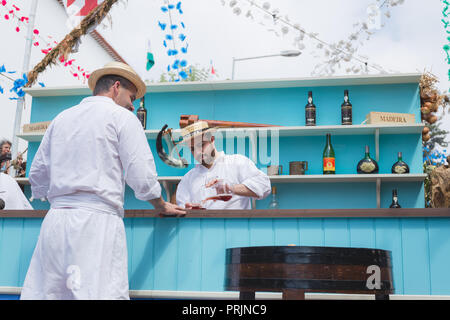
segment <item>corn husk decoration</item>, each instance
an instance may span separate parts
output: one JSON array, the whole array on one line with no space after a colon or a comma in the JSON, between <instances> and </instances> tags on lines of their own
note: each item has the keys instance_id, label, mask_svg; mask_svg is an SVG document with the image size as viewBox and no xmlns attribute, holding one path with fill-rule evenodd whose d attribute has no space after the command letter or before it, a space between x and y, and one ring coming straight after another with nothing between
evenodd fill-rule
<instances>
[{"instance_id":1,"label":"corn husk decoration","mask_svg":"<svg viewBox=\"0 0 450 320\"><path fill-rule=\"evenodd\" d=\"M438 121L438 117L434 113L438 112L440 106L442 106L447 103L449 98L445 94L441 95L435 85L439 81L436 76L426 71L421 77L419 85L420 89L421 111L421 119L427 123L425 124L433 124ZM430 139L429 128L425 127L422 132L422 140L426 143Z\"/></svg>"}]
</instances>

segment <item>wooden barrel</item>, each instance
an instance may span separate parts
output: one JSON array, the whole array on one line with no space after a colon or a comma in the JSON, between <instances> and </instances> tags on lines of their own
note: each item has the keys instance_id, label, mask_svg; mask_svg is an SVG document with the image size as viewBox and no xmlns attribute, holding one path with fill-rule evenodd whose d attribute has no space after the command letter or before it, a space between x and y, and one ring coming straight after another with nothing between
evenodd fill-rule
<instances>
[{"instance_id":1,"label":"wooden barrel","mask_svg":"<svg viewBox=\"0 0 450 320\"><path fill-rule=\"evenodd\" d=\"M226 249L226 263L225 290L240 291L240 299L254 299L254 293L258 291L263 292L283 292L283 299L304 299L304 292L311 292L365 294L375 294L377 299L388 299L390 293L394 293L391 259L391 252L386 250L363 248L329 247L295 246L265 246L261 247L243 247Z\"/></svg>"}]
</instances>

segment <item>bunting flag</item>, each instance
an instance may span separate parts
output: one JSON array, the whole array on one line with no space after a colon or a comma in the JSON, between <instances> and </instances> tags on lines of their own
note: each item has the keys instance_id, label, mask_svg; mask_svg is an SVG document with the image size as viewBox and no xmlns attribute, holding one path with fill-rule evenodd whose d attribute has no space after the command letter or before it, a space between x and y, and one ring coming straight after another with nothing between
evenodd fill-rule
<instances>
[{"instance_id":1,"label":"bunting flag","mask_svg":"<svg viewBox=\"0 0 450 320\"><path fill-rule=\"evenodd\" d=\"M7 21L7 23L14 24L13 26L18 34L23 33L26 29L27 25L29 22L29 18L20 14L24 11L17 6L9 2L13 1L0 0L0 21ZM33 31L33 46L38 47L42 53L46 55L50 53L55 45L59 45L58 44L51 35L43 36L39 30L36 27ZM89 77L89 72L75 63L75 58L67 61L61 56L57 62L60 62L60 65L64 67L76 78L83 80L83 84ZM0 74L5 73L12 74L17 72L15 71L6 71L5 66L0 66ZM14 81L14 78L9 80Z\"/></svg>"},{"instance_id":2,"label":"bunting flag","mask_svg":"<svg viewBox=\"0 0 450 320\"><path fill-rule=\"evenodd\" d=\"M211 70L211 74L216 75L216 74L213 64L212 60L210 60Z\"/></svg>"},{"instance_id":3,"label":"bunting flag","mask_svg":"<svg viewBox=\"0 0 450 320\"><path fill-rule=\"evenodd\" d=\"M152 53L150 40L148 40L147 49L147 61L146 70L148 71L152 68L155 63L153 53Z\"/></svg>"},{"instance_id":4,"label":"bunting flag","mask_svg":"<svg viewBox=\"0 0 450 320\"><path fill-rule=\"evenodd\" d=\"M64 0L64 5L69 16L73 15L81 17L85 17L86 16L94 9L105 0Z\"/></svg>"},{"instance_id":5,"label":"bunting flag","mask_svg":"<svg viewBox=\"0 0 450 320\"><path fill-rule=\"evenodd\" d=\"M167 54L172 60L167 66L167 71L176 73L179 76L172 80L176 82L179 81L186 80L188 77L186 70L188 64L183 55L187 54L188 50L188 44L187 37L185 33L186 26L182 20L182 16L184 12L181 7L183 2L177 1L164 0L164 5L160 7L165 19L162 21L158 21L158 25L165 34L163 42L164 50L166 50Z\"/></svg>"}]
</instances>

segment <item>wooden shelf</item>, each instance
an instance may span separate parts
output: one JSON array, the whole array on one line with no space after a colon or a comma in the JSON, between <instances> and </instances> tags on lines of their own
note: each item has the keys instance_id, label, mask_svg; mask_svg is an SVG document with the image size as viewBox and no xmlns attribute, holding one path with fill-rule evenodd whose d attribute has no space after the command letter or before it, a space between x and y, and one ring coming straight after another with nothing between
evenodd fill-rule
<instances>
[{"instance_id":1,"label":"wooden shelf","mask_svg":"<svg viewBox=\"0 0 450 320\"><path fill-rule=\"evenodd\" d=\"M450 210L447 208L404 208L394 209L384 208L382 209L289 209L267 210L188 210L188 213L183 217L177 217L182 219L193 218L273 218L277 219L282 218L377 218L446 218L450 217ZM0 212L0 218L44 218L48 210L4 210ZM125 210L125 218L159 218L158 214L153 210L143 210Z\"/></svg>"},{"instance_id":2,"label":"wooden shelf","mask_svg":"<svg viewBox=\"0 0 450 320\"><path fill-rule=\"evenodd\" d=\"M261 132L265 132L269 136L277 133L281 137L310 136L323 136L327 133L334 135L374 135L378 131L380 135L387 134L420 134L424 126L422 123L417 123L413 124L386 125L384 124L370 125L355 125L345 126L341 125L325 126L316 126L312 127L304 126L276 127L254 128L232 128L218 129L216 133L221 133L225 139L228 134L234 137L243 137L253 135L259 136ZM17 136L29 142L40 142L45 134L41 132L39 133L23 133ZM145 130L146 137L150 140L155 140L160 130ZM173 134L174 138L180 137L181 133L181 129L174 129Z\"/></svg>"},{"instance_id":3,"label":"wooden shelf","mask_svg":"<svg viewBox=\"0 0 450 320\"><path fill-rule=\"evenodd\" d=\"M269 176L272 183L316 183L361 182L375 182L379 179L383 182L398 181L411 182L415 181L419 182L424 180L427 175L425 174L338 174L334 175L281 175ZM162 183L166 182L169 183L177 183L181 180L182 176L159 176L158 181ZM16 180L19 184L26 185L30 184L28 178L16 178Z\"/></svg>"}]
</instances>

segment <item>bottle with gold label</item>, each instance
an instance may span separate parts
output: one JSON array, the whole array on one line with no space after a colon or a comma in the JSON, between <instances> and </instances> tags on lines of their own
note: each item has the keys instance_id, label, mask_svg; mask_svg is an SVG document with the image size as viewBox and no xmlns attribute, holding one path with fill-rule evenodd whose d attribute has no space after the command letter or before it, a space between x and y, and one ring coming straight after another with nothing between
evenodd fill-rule
<instances>
[{"instance_id":1,"label":"bottle with gold label","mask_svg":"<svg viewBox=\"0 0 450 320\"><path fill-rule=\"evenodd\" d=\"M405 174L409 173L409 167L402 159L402 152L398 152L398 160L392 167L391 172L395 174Z\"/></svg>"},{"instance_id":2,"label":"bottle with gold label","mask_svg":"<svg viewBox=\"0 0 450 320\"><path fill-rule=\"evenodd\" d=\"M369 146L365 145L365 157L358 163L357 168L357 173L360 174L376 174L379 172L379 168L377 162L373 159L370 157Z\"/></svg>"},{"instance_id":3,"label":"bottle with gold label","mask_svg":"<svg viewBox=\"0 0 450 320\"><path fill-rule=\"evenodd\" d=\"M326 144L325 148L323 152L323 174L335 174L335 153L333 148L331 144L331 134L328 133L326 136Z\"/></svg>"},{"instance_id":4,"label":"bottle with gold label","mask_svg":"<svg viewBox=\"0 0 450 320\"><path fill-rule=\"evenodd\" d=\"M142 97L140 101L140 106L138 109L136 114L143 127L144 131L146 129L147 115L147 111L145 108L145 97Z\"/></svg>"}]
</instances>

